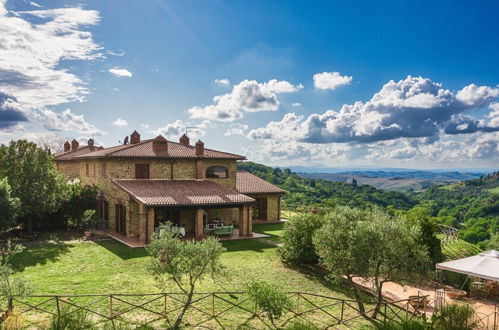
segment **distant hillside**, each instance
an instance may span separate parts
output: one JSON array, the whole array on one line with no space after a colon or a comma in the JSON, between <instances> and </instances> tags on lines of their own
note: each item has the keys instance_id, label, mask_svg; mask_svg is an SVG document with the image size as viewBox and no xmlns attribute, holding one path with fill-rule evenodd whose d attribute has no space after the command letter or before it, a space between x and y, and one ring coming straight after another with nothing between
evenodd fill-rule
<instances>
[{"instance_id":1,"label":"distant hillside","mask_svg":"<svg viewBox=\"0 0 499 330\"><path fill-rule=\"evenodd\" d=\"M300 176L311 179L321 179L340 182L352 182L353 178L360 184L368 184L380 189L398 191L421 191L433 185L446 185L458 182L464 180L479 178L481 174L477 173L447 172L410 171L409 171L349 171L337 173L298 173Z\"/></svg>"},{"instance_id":2,"label":"distant hillside","mask_svg":"<svg viewBox=\"0 0 499 330\"><path fill-rule=\"evenodd\" d=\"M391 208L395 209L406 210L414 206L417 202L414 198L402 193L391 191L385 191L369 185L355 184L349 184L342 182L335 182L321 179L307 178L302 177L288 169L274 168L251 162L243 162L238 164L238 168L252 173L280 187L288 192L283 198L285 204L291 207L307 205L320 205L324 206L345 205L362 208L372 205L378 205L385 208Z\"/></svg>"},{"instance_id":3,"label":"distant hillside","mask_svg":"<svg viewBox=\"0 0 499 330\"><path fill-rule=\"evenodd\" d=\"M438 222L460 229L460 237L470 242L477 242L487 240L491 234L499 232L499 171L476 179L464 181L459 183L446 186L433 186L420 193L416 194L415 197L432 208Z\"/></svg>"}]
</instances>

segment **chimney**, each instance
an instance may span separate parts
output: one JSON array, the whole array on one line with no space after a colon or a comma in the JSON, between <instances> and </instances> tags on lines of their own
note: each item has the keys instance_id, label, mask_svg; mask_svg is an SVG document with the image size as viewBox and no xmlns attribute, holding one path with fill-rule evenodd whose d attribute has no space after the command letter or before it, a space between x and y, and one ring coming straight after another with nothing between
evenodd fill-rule
<instances>
[{"instance_id":1,"label":"chimney","mask_svg":"<svg viewBox=\"0 0 499 330\"><path fill-rule=\"evenodd\" d=\"M189 146L190 142L189 137L185 134L184 134L180 137L179 142L180 144L184 146Z\"/></svg>"},{"instance_id":2,"label":"chimney","mask_svg":"<svg viewBox=\"0 0 499 330\"><path fill-rule=\"evenodd\" d=\"M67 152L71 150L71 145L67 140L64 144L64 152Z\"/></svg>"},{"instance_id":3,"label":"chimney","mask_svg":"<svg viewBox=\"0 0 499 330\"><path fill-rule=\"evenodd\" d=\"M94 149L94 141L91 137L90 140L89 138L87 144L91 151L92 150Z\"/></svg>"},{"instance_id":4,"label":"chimney","mask_svg":"<svg viewBox=\"0 0 499 330\"><path fill-rule=\"evenodd\" d=\"M197 141L195 145L195 152L196 156L203 156L204 152L204 143L200 140Z\"/></svg>"},{"instance_id":5,"label":"chimney","mask_svg":"<svg viewBox=\"0 0 499 330\"><path fill-rule=\"evenodd\" d=\"M136 130L131 134L130 139L130 144L136 144L140 142L140 135Z\"/></svg>"},{"instance_id":6,"label":"chimney","mask_svg":"<svg viewBox=\"0 0 499 330\"><path fill-rule=\"evenodd\" d=\"M79 144L77 140L76 139L72 139L74 140L71 143L71 150L73 151L78 149L79 148Z\"/></svg>"},{"instance_id":7,"label":"chimney","mask_svg":"<svg viewBox=\"0 0 499 330\"><path fill-rule=\"evenodd\" d=\"M153 140L152 144L153 152L156 154L160 153L162 154L166 154L168 151L168 143L166 139L163 136L159 135Z\"/></svg>"}]
</instances>

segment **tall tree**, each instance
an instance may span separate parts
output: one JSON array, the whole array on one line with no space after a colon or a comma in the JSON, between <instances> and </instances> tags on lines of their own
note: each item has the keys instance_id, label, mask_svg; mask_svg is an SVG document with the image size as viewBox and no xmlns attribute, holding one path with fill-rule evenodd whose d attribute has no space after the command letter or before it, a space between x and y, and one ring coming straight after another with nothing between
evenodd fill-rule
<instances>
[{"instance_id":1,"label":"tall tree","mask_svg":"<svg viewBox=\"0 0 499 330\"><path fill-rule=\"evenodd\" d=\"M52 211L60 206L67 192L66 185L66 181L55 167L53 159L48 150L40 148L34 143L23 140L11 141L8 146L0 145L0 177L7 177L9 183L12 189L12 195L20 200L21 206L18 213L19 217L25 220L25 225L28 234L33 234L33 219L38 218L45 213Z\"/></svg>"},{"instance_id":2,"label":"tall tree","mask_svg":"<svg viewBox=\"0 0 499 330\"><path fill-rule=\"evenodd\" d=\"M344 277L352 288L361 314L368 320L375 320L383 300L382 290L383 284L389 281L406 282L413 280L417 274L426 270L429 263L426 247L417 242L420 234L418 226L410 224L405 218L397 217L392 217L378 209L370 211L361 211L345 207L338 207L335 211L327 215L326 224L315 233L313 240L314 245L321 261L329 270L333 279L340 280ZM355 277L372 280L375 292L376 303L371 315L367 313L360 290L354 281Z\"/></svg>"},{"instance_id":3,"label":"tall tree","mask_svg":"<svg viewBox=\"0 0 499 330\"><path fill-rule=\"evenodd\" d=\"M19 203L18 199L11 196L11 188L8 183L7 178L0 178L0 228L0 232L11 227L15 224L15 215L18 209Z\"/></svg>"}]
</instances>

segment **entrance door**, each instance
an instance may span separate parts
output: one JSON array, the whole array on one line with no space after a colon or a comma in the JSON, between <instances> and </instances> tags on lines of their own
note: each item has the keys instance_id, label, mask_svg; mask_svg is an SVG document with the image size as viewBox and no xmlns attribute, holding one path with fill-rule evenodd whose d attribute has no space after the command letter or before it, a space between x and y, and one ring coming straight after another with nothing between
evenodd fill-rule
<instances>
[{"instance_id":1,"label":"entrance door","mask_svg":"<svg viewBox=\"0 0 499 330\"><path fill-rule=\"evenodd\" d=\"M256 198L256 203L255 203L253 215L253 219L258 220L267 220L267 198Z\"/></svg>"},{"instance_id":2,"label":"entrance door","mask_svg":"<svg viewBox=\"0 0 499 330\"><path fill-rule=\"evenodd\" d=\"M122 234L122 235L126 235L126 207L121 204L116 204L115 207L116 230L116 232Z\"/></svg>"}]
</instances>

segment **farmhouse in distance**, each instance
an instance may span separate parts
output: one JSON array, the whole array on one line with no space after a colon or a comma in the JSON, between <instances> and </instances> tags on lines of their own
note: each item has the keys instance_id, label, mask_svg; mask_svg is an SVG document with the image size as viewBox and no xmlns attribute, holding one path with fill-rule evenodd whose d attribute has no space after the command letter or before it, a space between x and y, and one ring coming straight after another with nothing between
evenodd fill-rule
<instances>
[{"instance_id":1,"label":"farmhouse in distance","mask_svg":"<svg viewBox=\"0 0 499 330\"><path fill-rule=\"evenodd\" d=\"M88 145L81 147L76 140L64 143L64 150L54 155L57 168L69 178L80 178L84 184L97 186L100 190L97 200L98 217L106 224L108 235L125 243L138 243L147 244L160 223L169 221L180 228L180 232L186 236L201 240L206 234L246 236L252 236L252 220L265 221L280 221L280 207L283 190L247 172L237 170L237 161L246 160L245 156L205 148L204 143L200 141L191 146L189 137L185 134L180 137L179 142L169 141L160 135L153 139L141 140L139 132L135 131L125 139L124 144L106 148L94 145L93 139L88 139Z\"/></svg>"}]
</instances>

